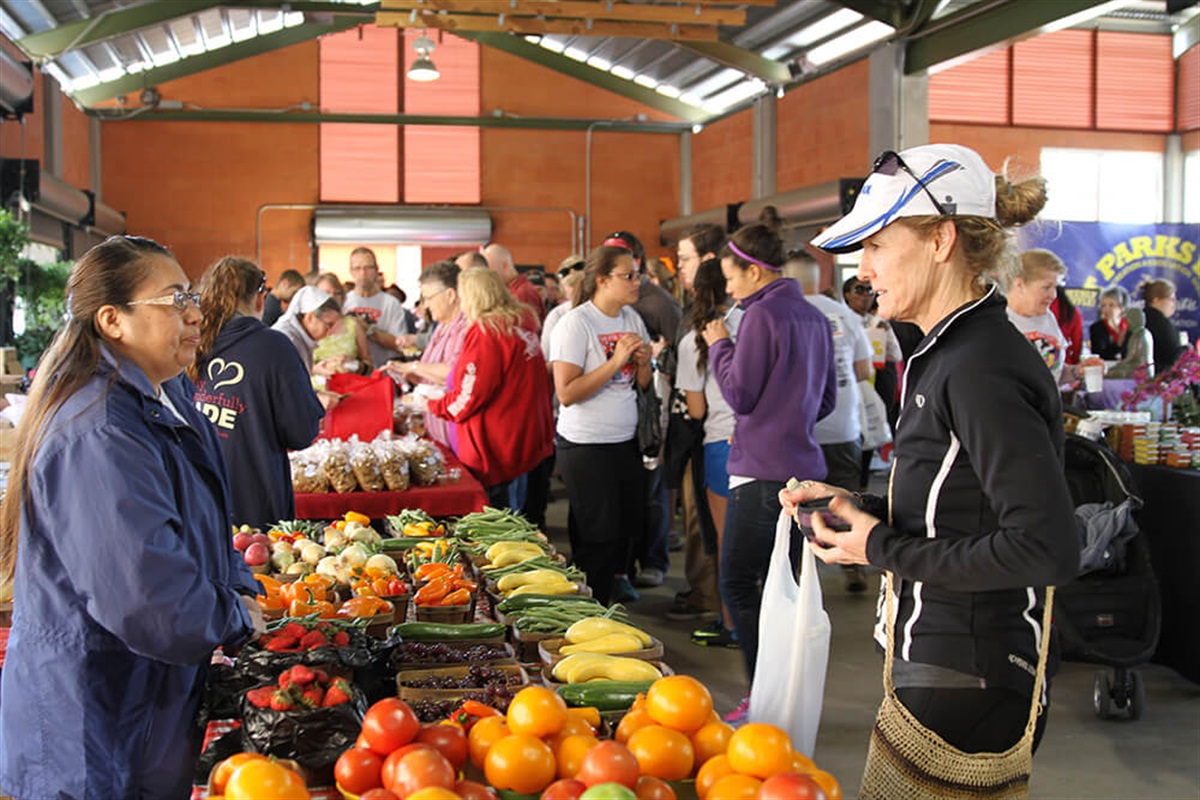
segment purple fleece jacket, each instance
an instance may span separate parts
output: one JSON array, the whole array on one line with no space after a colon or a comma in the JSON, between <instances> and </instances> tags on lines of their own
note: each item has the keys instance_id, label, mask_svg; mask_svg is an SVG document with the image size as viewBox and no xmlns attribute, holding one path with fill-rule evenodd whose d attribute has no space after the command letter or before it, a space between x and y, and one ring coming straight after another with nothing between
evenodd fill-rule
<instances>
[{"instance_id":1,"label":"purple fleece jacket","mask_svg":"<svg viewBox=\"0 0 1200 800\"><path fill-rule=\"evenodd\" d=\"M730 475L780 482L793 478L823 480L827 471L821 449L814 436L814 423L832 412L836 398L836 376L832 332L825 316L805 299L796 281L779 278L740 302L746 312L738 328L736 345L729 339L718 340L709 350L709 358L722 394L736 414L736 429L727 467Z\"/></svg>"}]
</instances>

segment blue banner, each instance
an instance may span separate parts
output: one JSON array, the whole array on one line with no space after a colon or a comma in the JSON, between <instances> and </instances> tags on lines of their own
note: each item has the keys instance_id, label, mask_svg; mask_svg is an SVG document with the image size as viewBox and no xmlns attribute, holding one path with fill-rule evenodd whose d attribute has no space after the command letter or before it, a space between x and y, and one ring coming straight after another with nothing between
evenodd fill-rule
<instances>
[{"instance_id":1,"label":"blue banner","mask_svg":"<svg viewBox=\"0 0 1200 800\"><path fill-rule=\"evenodd\" d=\"M1135 305L1142 305L1137 289L1141 282L1149 278L1165 278L1176 286L1177 309L1172 321L1179 331L1187 334L1189 343L1195 343L1200 333L1200 226L1192 224L1167 224L1139 225L1093 222L1064 222L1042 221L1020 232L1020 249L1044 248L1057 254L1068 268L1066 283L1069 295L1083 316L1085 336L1089 325L1098 318L1099 291L1114 286L1122 286L1129 292Z\"/></svg>"}]
</instances>

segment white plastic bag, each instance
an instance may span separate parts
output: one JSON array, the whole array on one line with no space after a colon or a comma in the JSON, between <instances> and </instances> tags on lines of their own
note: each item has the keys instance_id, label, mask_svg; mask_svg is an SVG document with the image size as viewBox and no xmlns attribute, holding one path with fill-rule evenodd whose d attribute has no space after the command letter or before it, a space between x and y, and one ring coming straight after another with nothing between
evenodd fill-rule
<instances>
[{"instance_id":1,"label":"white plastic bag","mask_svg":"<svg viewBox=\"0 0 1200 800\"><path fill-rule=\"evenodd\" d=\"M863 380L858 383L860 403L859 408L862 437L862 450L867 451L874 450L892 442L892 433L888 421L886 407L882 399L869 381Z\"/></svg>"},{"instance_id":2,"label":"white plastic bag","mask_svg":"<svg viewBox=\"0 0 1200 800\"><path fill-rule=\"evenodd\" d=\"M791 568L789 553L792 518L781 512L767 576L764 583L760 617L759 647L750 698L749 717L750 721L774 724L788 732L797 751L812 757L820 720L831 633L829 618L824 610L816 559L807 542L802 545L801 573L798 585Z\"/></svg>"}]
</instances>

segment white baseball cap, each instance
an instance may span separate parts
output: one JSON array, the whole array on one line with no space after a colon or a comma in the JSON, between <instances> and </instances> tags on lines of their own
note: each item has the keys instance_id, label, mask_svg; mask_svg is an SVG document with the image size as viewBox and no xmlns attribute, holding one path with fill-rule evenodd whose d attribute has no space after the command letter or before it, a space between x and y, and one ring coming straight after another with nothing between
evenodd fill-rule
<instances>
[{"instance_id":1,"label":"white baseball cap","mask_svg":"<svg viewBox=\"0 0 1200 800\"><path fill-rule=\"evenodd\" d=\"M877 159L850 212L813 239L810 244L833 253L847 253L860 249L864 240L900 217L942 215L995 217L995 175L978 154L965 146L949 144L931 144L907 149L898 154L887 150Z\"/></svg>"}]
</instances>

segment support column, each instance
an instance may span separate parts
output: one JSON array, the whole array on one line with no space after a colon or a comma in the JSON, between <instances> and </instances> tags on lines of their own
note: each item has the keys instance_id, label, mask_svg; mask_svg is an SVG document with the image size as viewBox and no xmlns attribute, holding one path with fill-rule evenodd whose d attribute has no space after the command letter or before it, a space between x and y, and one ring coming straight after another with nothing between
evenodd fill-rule
<instances>
[{"instance_id":1,"label":"support column","mask_svg":"<svg viewBox=\"0 0 1200 800\"><path fill-rule=\"evenodd\" d=\"M751 192L752 198L767 197L776 193L777 157L777 101L774 94L767 94L754 103L752 110L752 181Z\"/></svg>"},{"instance_id":2,"label":"support column","mask_svg":"<svg viewBox=\"0 0 1200 800\"><path fill-rule=\"evenodd\" d=\"M689 131L680 134L679 167L679 216L687 216L693 212L693 133Z\"/></svg>"},{"instance_id":3,"label":"support column","mask_svg":"<svg viewBox=\"0 0 1200 800\"><path fill-rule=\"evenodd\" d=\"M101 120L94 117L89 117L89 150L90 188L99 201L103 196L102 187L102 167Z\"/></svg>"},{"instance_id":4,"label":"support column","mask_svg":"<svg viewBox=\"0 0 1200 800\"><path fill-rule=\"evenodd\" d=\"M1167 223L1180 223L1184 221L1185 164L1185 155L1183 148L1181 134L1167 134L1163 163L1163 221Z\"/></svg>"},{"instance_id":5,"label":"support column","mask_svg":"<svg viewBox=\"0 0 1200 800\"><path fill-rule=\"evenodd\" d=\"M44 145L42 169L60 179L63 175L62 95L57 81L47 74L43 73L41 105L40 109L43 117L43 139Z\"/></svg>"},{"instance_id":6,"label":"support column","mask_svg":"<svg viewBox=\"0 0 1200 800\"><path fill-rule=\"evenodd\" d=\"M871 151L867 158L872 158L882 151L889 149L898 150L929 143L928 98L928 78L925 72L907 76L904 73L904 43L893 43L876 50L869 57L869 99L871 111L869 133Z\"/></svg>"}]
</instances>

